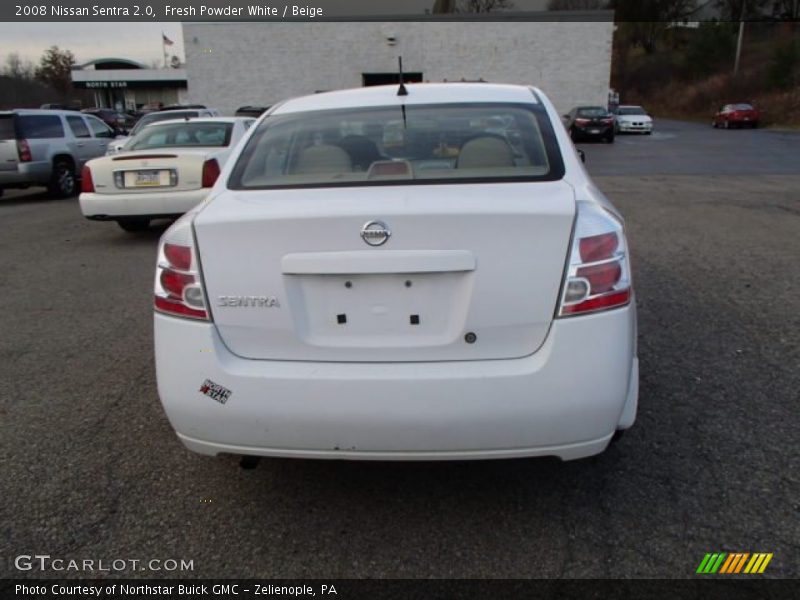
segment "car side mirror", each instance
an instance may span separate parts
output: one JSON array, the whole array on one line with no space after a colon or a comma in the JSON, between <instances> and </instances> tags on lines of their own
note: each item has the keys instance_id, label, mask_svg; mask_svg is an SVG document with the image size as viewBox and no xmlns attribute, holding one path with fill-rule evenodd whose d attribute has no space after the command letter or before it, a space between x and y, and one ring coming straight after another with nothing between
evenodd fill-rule
<instances>
[{"instance_id":1,"label":"car side mirror","mask_svg":"<svg viewBox=\"0 0 800 600\"><path fill-rule=\"evenodd\" d=\"M577 149L577 151L580 157L582 163L585 163L586 161L586 157L585 152L581 149Z\"/></svg>"}]
</instances>

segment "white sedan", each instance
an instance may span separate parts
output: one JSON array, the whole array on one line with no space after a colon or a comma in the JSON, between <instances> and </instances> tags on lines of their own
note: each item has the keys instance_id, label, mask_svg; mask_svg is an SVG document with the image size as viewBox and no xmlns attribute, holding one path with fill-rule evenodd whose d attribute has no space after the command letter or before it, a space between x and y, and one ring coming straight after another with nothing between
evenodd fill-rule
<instances>
[{"instance_id":1,"label":"white sedan","mask_svg":"<svg viewBox=\"0 0 800 600\"><path fill-rule=\"evenodd\" d=\"M653 120L642 106L625 105L619 107L614 111L615 119L615 128L618 133L643 133L647 135L651 135L653 128Z\"/></svg>"},{"instance_id":2,"label":"white sedan","mask_svg":"<svg viewBox=\"0 0 800 600\"><path fill-rule=\"evenodd\" d=\"M152 219L177 217L194 207L206 197L234 148L255 120L251 118L235 118L212 117L159 122L146 127L129 141L125 153L99 158L88 162L82 172L82 191L79 200L82 213L88 220L115 221L126 231L139 231L147 228Z\"/></svg>"},{"instance_id":3,"label":"white sedan","mask_svg":"<svg viewBox=\"0 0 800 600\"><path fill-rule=\"evenodd\" d=\"M554 456L567 460L598 454L635 421L638 393L635 308L628 247L622 218L589 178L551 102L538 89L519 86L453 83L374 87L295 98L274 108L251 131L223 170L208 200L172 225L160 240L155 279L155 355L159 394L169 420L185 446L201 454L371 460L438 460Z\"/></svg>"}]
</instances>

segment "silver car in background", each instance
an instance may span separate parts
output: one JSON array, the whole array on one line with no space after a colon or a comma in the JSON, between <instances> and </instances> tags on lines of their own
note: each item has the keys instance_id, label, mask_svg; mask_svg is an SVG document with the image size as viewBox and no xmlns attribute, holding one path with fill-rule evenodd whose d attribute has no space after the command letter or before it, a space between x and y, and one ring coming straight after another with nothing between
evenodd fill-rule
<instances>
[{"instance_id":1,"label":"silver car in background","mask_svg":"<svg viewBox=\"0 0 800 600\"><path fill-rule=\"evenodd\" d=\"M78 175L87 161L105 154L114 134L112 130L98 118L75 111L32 109L26 110L0 111L0 196L5 188L24 188L37 185L46 186L53 197L68 197L76 194Z\"/></svg>"}]
</instances>

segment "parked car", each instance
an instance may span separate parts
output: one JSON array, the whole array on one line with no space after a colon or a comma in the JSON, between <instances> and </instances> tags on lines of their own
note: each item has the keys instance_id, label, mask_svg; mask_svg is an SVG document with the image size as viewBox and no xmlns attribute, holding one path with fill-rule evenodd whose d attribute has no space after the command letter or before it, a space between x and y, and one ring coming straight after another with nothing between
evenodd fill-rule
<instances>
[{"instance_id":1,"label":"parked car","mask_svg":"<svg viewBox=\"0 0 800 600\"><path fill-rule=\"evenodd\" d=\"M288 100L259 122L234 151L207 200L167 229L159 244L155 282L155 357L159 394L169 420L183 444L199 453L336 459L441 460L552 456L567 460L597 454L634 422L637 404L636 314L623 218L590 180L553 105L539 89L509 84L406 84L403 96L395 85L340 91ZM407 126L389 148L383 144L383 130L399 118ZM514 132L520 151L494 132L499 121Z\"/></svg>"},{"instance_id":2,"label":"parked car","mask_svg":"<svg viewBox=\"0 0 800 600\"><path fill-rule=\"evenodd\" d=\"M120 112L113 109L105 108L88 108L81 111L85 114L90 114L100 119L113 130L116 135L121 135L125 134L132 128L135 121L133 117L125 113Z\"/></svg>"},{"instance_id":3,"label":"parked car","mask_svg":"<svg viewBox=\"0 0 800 600\"><path fill-rule=\"evenodd\" d=\"M165 121L150 125L130 139L126 154L95 159L84 167L82 175L82 192L79 199L82 214L90 220L115 221L126 231L139 231L148 227L152 219L166 217L175 218L193 207L204 199L234 147L255 120L251 118L217 118Z\"/></svg>"},{"instance_id":4,"label":"parked car","mask_svg":"<svg viewBox=\"0 0 800 600\"><path fill-rule=\"evenodd\" d=\"M721 127L726 129L733 128L740 128L745 127L758 128L760 119L760 112L751 103L735 103L733 104L727 104L721 107L712 120L712 125L714 128Z\"/></svg>"},{"instance_id":5,"label":"parked car","mask_svg":"<svg viewBox=\"0 0 800 600\"><path fill-rule=\"evenodd\" d=\"M218 116L218 111L211 109L201 109L171 110L172 109L148 113L141 117L130 131L128 137L119 137L112 142L109 146L108 155L112 155L121 152L126 145L130 138L141 132L147 126L155 122L177 119L187 119L201 117L211 117Z\"/></svg>"},{"instance_id":6,"label":"parked car","mask_svg":"<svg viewBox=\"0 0 800 600\"><path fill-rule=\"evenodd\" d=\"M53 197L68 197L76 192L78 175L86 162L95 157L104 155L113 136L112 130L96 117L78 112L49 109L21 109L0 112L0 193L7 188L22 188L38 185L46 186Z\"/></svg>"},{"instance_id":7,"label":"parked car","mask_svg":"<svg viewBox=\"0 0 800 600\"><path fill-rule=\"evenodd\" d=\"M567 114L563 115L564 123L573 141L584 139L600 139L613 144L615 136L615 118L606 108L599 106L584 106L574 108Z\"/></svg>"},{"instance_id":8,"label":"parked car","mask_svg":"<svg viewBox=\"0 0 800 600\"><path fill-rule=\"evenodd\" d=\"M616 133L643 133L647 135L651 135L653 128L653 119L642 106L626 105L621 105L616 108L614 112Z\"/></svg>"},{"instance_id":9,"label":"parked car","mask_svg":"<svg viewBox=\"0 0 800 600\"><path fill-rule=\"evenodd\" d=\"M256 118L260 117L263 113L269 110L270 106L242 106L237 109L234 116L248 116Z\"/></svg>"}]
</instances>

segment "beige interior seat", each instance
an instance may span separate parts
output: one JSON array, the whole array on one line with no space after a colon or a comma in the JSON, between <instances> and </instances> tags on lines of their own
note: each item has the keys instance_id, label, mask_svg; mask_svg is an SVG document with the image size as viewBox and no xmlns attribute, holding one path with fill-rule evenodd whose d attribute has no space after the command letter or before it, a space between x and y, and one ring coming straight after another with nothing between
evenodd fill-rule
<instances>
[{"instance_id":1,"label":"beige interior seat","mask_svg":"<svg viewBox=\"0 0 800 600\"><path fill-rule=\"evenodd\" d=\"M499 137L489 136L480 136L468 141L462 147L457 162L457 168L473 168L514 167L513 153L508 143Z\"/></svg>"},{"instance_id":2,"label":"beige interior seat","mask_svg":"<svg viewBox=\"0 0 800 600\"><path fill-rule=\"evenodd\" d=\"M348 153L340 147L336 146L323 144L309 147L304 150L300 153L292 170L292 174L337 173L344 173L352 171L352 161Z\"/></svg>"}]
</instances>

